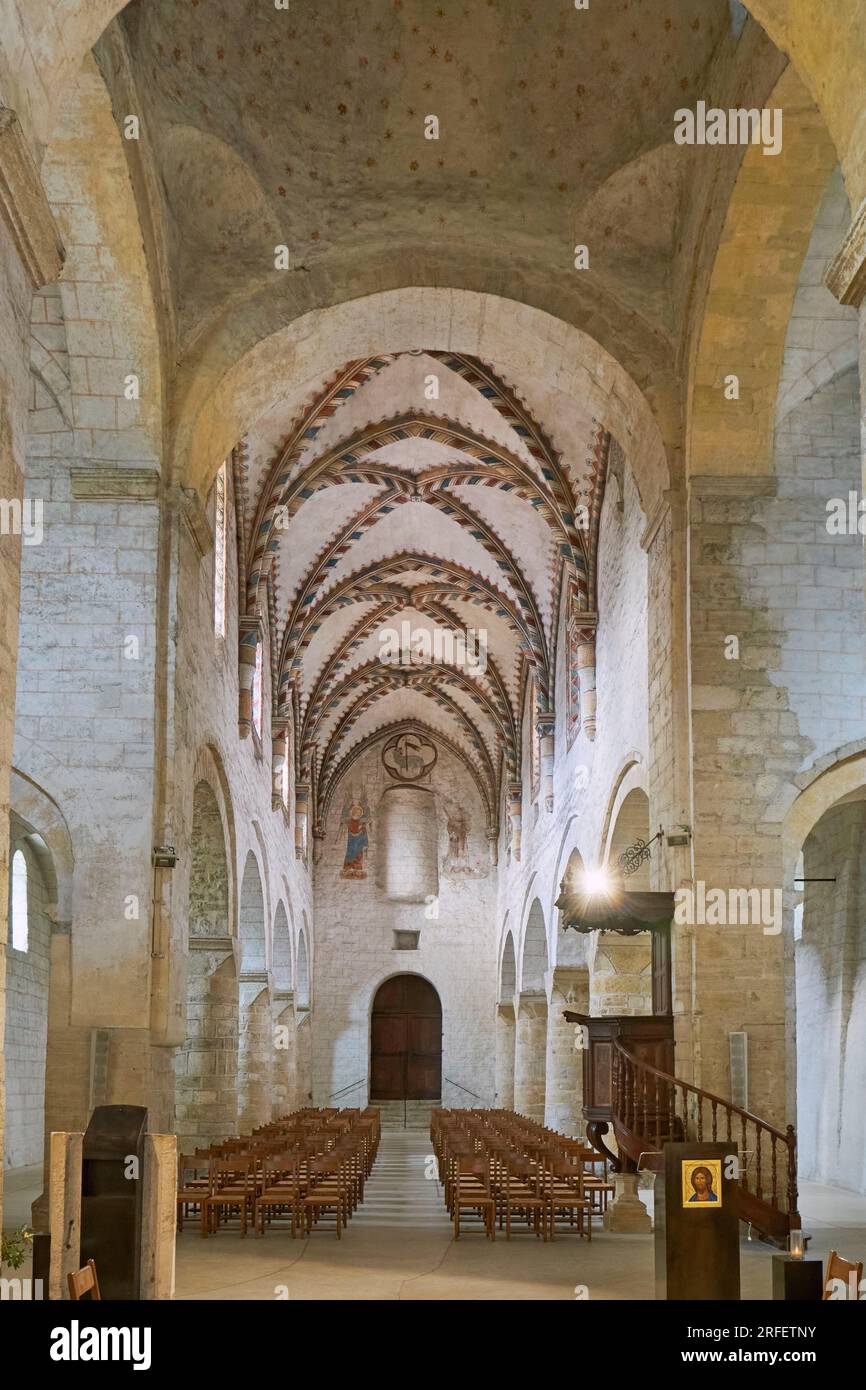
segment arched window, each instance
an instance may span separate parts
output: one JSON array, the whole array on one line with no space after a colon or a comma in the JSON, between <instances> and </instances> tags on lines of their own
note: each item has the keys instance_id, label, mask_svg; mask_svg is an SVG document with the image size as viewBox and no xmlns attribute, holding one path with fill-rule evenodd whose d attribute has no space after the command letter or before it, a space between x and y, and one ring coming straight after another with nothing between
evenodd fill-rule
<instances>
[{"instance_id":1,"label":"arched window","mask_svg":"<svg viewBox=\"0 0 866 1390\"><path fill-rule=\"evenodd\" d=\"M27 865L25 856L21 850L17 850L13 856L11 868L11 901L12 949L24 952L28 951L29 934Z\"/></svg>"},{"instance_id":2,"label":"arched window","mask_svg":"<svg viewBox=\"0 0 866 1390\"><path fill-rule=\"evenodd\" d=\"M214 629L217 636L225 636L226 614L226 548L227 526L227 484L226 465L224 461L217 474L215 485L214 554Z\"/></svg>"}]
</instances>

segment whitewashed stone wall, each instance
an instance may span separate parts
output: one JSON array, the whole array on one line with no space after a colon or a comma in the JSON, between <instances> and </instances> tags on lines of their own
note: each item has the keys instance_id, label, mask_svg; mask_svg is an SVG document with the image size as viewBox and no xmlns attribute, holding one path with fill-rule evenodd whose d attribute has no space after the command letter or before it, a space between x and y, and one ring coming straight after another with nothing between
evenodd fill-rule
<instances>
[{"instance_id":1,"label":"whitewashed stone wall","mask_svg":"<svg viewBox=\"0 0 866 1390\"><path fill-rule=\"evenodd\" d=\"M823 1182L866 1193L866 1011L866 875L863 856L866 851L866 802L858 801L827 811L807 840L804 849L804 874L811 878L835 878L835 883L806 884L801 937L795 944L797 1029L797 1114L799 1171L801 1179Z\"/></svg>"},{"instance_id":2,"label":"whitewashed stone wall","mask_svg":"<svg viewBox=\"0 0 866 1390\"><path fill-rule=\"evenodd\" d=\"M496 977L495 873L490 866L483 805L465 767L443 746L430 777L438 821L439 891L437 904L393 902L379 886L382 848L382 796L385 786L395 784L380 762L382 743L376 743L355 764L331 805L321 856L315 868L316 947L314 972L313 1089L315 1104L366 1104L372 1002L379 984L396 973L416 973L429 980L440 994L443 1024L443 1104L457 1106L492 1105L494 1086L494 1020ZM346 830L340 819L350 788L353 796L365 793L372 816L364 880L341 878L346 848ZM446 809L464 808L470 824L466 858L475 876L449 872ZM417 950L394 950L395 931L421 931ZM361 1085L329 1103L329 1097L363 1080Z\"/></svg>"},{"instance_id":3,"label":"whitewashed stone wall","mask_svg":"<svg viewBox=\"0 0 866 1390\"><path fill-rule=\"evenodd\" d=\"M4 1165L10 1168L40 1163L43 1155L43 1129L51 927L45 911L45 887L38 862L25 842L13 842L12 851L22 850L27 865L28 945L26 952L13 949L10 942L7 957L7 1008L4 1044L6 1063L6 1101Z\"/></svg>"}]
</instances>

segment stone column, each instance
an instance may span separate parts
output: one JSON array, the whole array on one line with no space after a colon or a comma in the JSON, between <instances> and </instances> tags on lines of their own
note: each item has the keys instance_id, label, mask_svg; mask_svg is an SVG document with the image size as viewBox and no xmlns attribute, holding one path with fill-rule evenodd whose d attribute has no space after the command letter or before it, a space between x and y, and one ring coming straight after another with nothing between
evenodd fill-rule
<instances>
[{"instance_id":1,"label":"stone column","mask_svg":"<svg viewBox=\"0 0 866 1390\"><path fill-rule=\"evenodd\" d=\"M48 1189L50 1257L48 1299L61 1300L68 1298L66 1279L67 1273L79 1270L80 1264L82 1163L83 1153L83 1133L54 1132L50 1139Z\"/></svg>"},{"instance_id":2,"label":"stone column","mask_svg":"<svg viewBox=\"0 0 866 1390\"><path fill-rule=\"evenodd\" d=\"M294 991L277 989L273 993L274 1043L273 1094L273 1111L274 1119L289 1113L296 1107L296 1041L297 1025L294 1006Z\"/></svg>"},{"instance_id":3,"label":"stone column","mask_svg":"<svg viewBox=\"0 0 866 1390\"><path fill-rule=\"evenodd\" d=\"M540 757L541 791L544 807L547 812L552 812L554 805L554 742L555 716L551 713L538 715L536 727L539 738Z\"/></svg>"},{"instance_id":4,"label":"stone column","mask_svg":"<svg viewBox=\"0 0 866 1390\"><path fill-rule=\"evenodd\" d=\"M171 1300L174 1295L175 1271L175 1251L177 1212L176 1203L178 1164L177 1140L173 1134L149 1134L145 1135L142 1206L142 1228L140 1262L141 1280L141 1299L146 1300Z\"/></svg>"},{"instance_id":5,"label":"stone column","mask_svg":"<svg viewBox=\"0 0 866 1390\"><path fill-rule=\"evenodd\" d=\"M614 1199L608 1206L604 1219L604 1229L612 1233L647 1233L652 1231L652 1220L646 1207L637 1195L638 1181L638 1173L619 1173L614 1175L615 1189Z\"/></svg>"},{"instance_id":6,"label":"stone column","mask_svg":"<svg viewBox=\"0 0 866 1390\"><path fill-rule=\"evenodd\" d=\"M272 810L288 809L288 804L284 799L284 789L290 785L285 779L286 764L289 754L289 722L284 718L273 721L272 730Z\"/></svg>"},{"instance_id":7,"label":"stone column","mask_svg":"<svg viewBox=\"0 0 866 1390\"><path fill-rule=\"evenodd\" d=\"M312 1032L310 1011L301 1009L297 1011L298 1024L296 1035L297 1046L296 1051L296 1071L297 1075L296 1106L300 1109L314 1104L312 1097Z\"/></svg>"},{"instance_id":8,"label":"stone column","mask_svg":"<svg viewBox=\"0 0 866 1390\"><path fill-rule=\"evenodd\" d=\"M239 703L238 726L240 737L245 738L249 736L253 726L253 685L258 645L262 638L262 624L260 616L239 616Z\"/></svg>"},{"instance_id":9,"label":"stone column","mask_svg":"<svg viewBox=\"0 0 866 1390\"><path fill-rule=\"evenodd\" d=\"M509 782L507 788L507 801L510 826L510 850L512 859L516 862L520 861L521 854L522 786L521 782Z\"/></svg>"},{"instance_id":10,"label":"stone column","mask_svg":"<svg viewBox=\"0 0 866 1390\"><path fill-rule=\"evenodd\" d=\"M241 1134L249 1134L272 1119L272 1099L274 1039L270 996L264 971L241 975L240 990L240 1025L238 1071L238 1129Z\"/></svg>"},{"instance_id":11,"label":"stone column","mask_svg":"<svg viewBox=\"0 0 866 1390\"><path fill-rule=\"evenodd\" d=\"M548 1009L546 996L538 992L524 992L518 997L514 1073L514 1110L543 1124L545 1108L545 1073L547 1042L547 1023Z\"/></svg>"},{"instance_id":12,"label":"stone column","mask_svg":"<svg viewBox=\"0 0 866 1390\"><path fill-rule=\"evenodd\" d=\"M581 1027L565 1020L564 1013L566 1008L589 1014L589 972L587 967L557 967L551 975L547 1030L546 1063L546 1088L544 1124L570 1137L585 1137L585 1127L583 1115L583 1054L576 1046Z\"/></svg>"},{"instance_id":13,"label":"stone column","mask_svg":"<svg viewBox=\"0 0 866 1390\"><path fill-rule=\"evenodd\" d=\"M515 1057L515 1011L512 1003L499 1003L497 1007L495 1026L495 1106L501 1109L514 1109Z\"/></svg>"},{"instance_id":14,"label":"stone column","mask_svg":"<svg viewBox=\"0 0 866 1390\"><path fill-rule=\"evenodd\" d=\"M295 854L298 859L306 860L307 855L309 820L310 784L306 782L298 782L295 788Z\"/></svg>"},{"instance_id":15,"label":"stone column","mask_svg":"<svg viewBox=\"0 0 866 1390\"><path fill-rule=\"evenodd\" d=\"M581 725L589 741L595 740L597 730L596 657L596 643L597 613L580 612L575 614L573 619L577 626L576 636L578 677L580 697L580 713Z\"/></svg>"}]
</instances>

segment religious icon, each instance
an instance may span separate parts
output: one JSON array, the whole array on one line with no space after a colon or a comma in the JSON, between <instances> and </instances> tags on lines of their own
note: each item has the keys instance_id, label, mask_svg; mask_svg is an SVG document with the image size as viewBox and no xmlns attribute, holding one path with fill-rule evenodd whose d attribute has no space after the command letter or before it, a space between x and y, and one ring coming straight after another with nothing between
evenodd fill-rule
<instances>
[{"instance_id":1,"label":"religious icon","mask_svg":"<svg viewBox=\"0 0 866 1390\"><path fill-rule=\"evenodd\" d=\"M708 1159L706 1160L682 1160L682 1189L683 1207L692 1208L709 1205L718 1210L722 1204L722 1184L721 1159Z\"/></svg>"},{"instance_id":2,"label":"religious icon","mask_svg":"<svg viewBox=\"0 0 866 1390\"><path fill-rule=\"evenodd\" d=\"M368 830L371 826L371 817L366 795L363 790L359 798L353 791L344 805L340 823L346 827L347 839L344 861L340 875L341 879L360 880L366 879L366 857L369 843Z\"/></svg>"}]
</instances>

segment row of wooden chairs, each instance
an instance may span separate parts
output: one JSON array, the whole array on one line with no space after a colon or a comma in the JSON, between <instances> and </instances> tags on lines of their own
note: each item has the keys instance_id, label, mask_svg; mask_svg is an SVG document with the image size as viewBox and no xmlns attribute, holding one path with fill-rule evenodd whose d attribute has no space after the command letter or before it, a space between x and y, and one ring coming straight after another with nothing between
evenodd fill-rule
<instances>
[{"instance_id":1,"label":"row of wooden chairs","mask_svg":"<svg viewBox=\"0 0 866 1390\"><path fill-rule=\"evenodd\" d=\"M552 1239L563 1225L591 1241L593 1216L602 1216L613 1189L603 1157L576 1140L568 1139L515 1112L496 1110L472 1110L452 1111L436 1109L431 1116L431 1137L456 1240L466 1224L479 1226L493 1240L497 1224L510 1240L513 1230L524 1230L543 1240Z\"/></svg>"},{"instance_id":2,"label":"row of wooden chairs","mask_svg":"<svg viewBox=\"0 0 866 1390\"><path fill-rule=\"evenodd\" d=\"M380 1135L379 1110L319 1110L302 1109L260 1128L250 1136L234 1137L178 1158L177 1227L182 1232L185 1220L196 1220L203 1238L234 1222L243 1237L250 1227L261 1237L269 1227L288 1227L292 1235L311 1233L315 1224L332 1223L338 1239L360 1202L378 1150Z\"/></svg>"}]
</instances>

